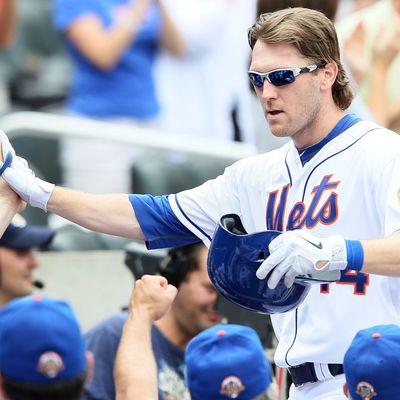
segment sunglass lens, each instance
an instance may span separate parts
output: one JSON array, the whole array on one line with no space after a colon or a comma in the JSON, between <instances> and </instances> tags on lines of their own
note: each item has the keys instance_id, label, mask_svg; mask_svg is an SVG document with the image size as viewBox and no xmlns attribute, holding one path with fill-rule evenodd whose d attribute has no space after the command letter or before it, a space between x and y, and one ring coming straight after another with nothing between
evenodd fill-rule
<instances>
[{"instance_id":1,"label":"sunglass lens","mask_svg":"<svg viewBox=\"0 0 400 400\"><path fill-rule=\"evenodd\" d=\"M254 73L249 73L249 78L251 82L254 86L259 88L263 87L263 78L261 75Z\"/></svg>"},{"instance_id":2,"label":"sunglass lens","mask_svg":"<svg viewBox=\"0 0 400 400\"><path fill-rule=\"evenodd\" d=\"M295 77L292 70L280 70L278 71L274 71L269 74L269 78L272 84L276 86L280 86L295 82Z\"/></svg>"}]
</instances>

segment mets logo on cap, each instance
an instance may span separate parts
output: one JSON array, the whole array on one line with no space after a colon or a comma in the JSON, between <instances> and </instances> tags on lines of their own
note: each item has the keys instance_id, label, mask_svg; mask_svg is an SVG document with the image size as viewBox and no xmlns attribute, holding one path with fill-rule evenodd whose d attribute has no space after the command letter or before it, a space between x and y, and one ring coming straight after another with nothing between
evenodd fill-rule
<instances>
[{"instance_id":1,"label":"mets logo on cap","mask_svg":"<svg viewBox=\"0 0 400 400\"><path fill-rule=\"evenodd\" d=\"M42 354L38 361L37 370L44 375L49 378L53 378L57 377L60 372L64 369L64 364L62 358L55 352L50 351Z\"/></svg>"},{"instance_id":2,"label":"mets logo on cap","mask_svg":"<svg viewBox=\"0 0 400 400\"><path fill-rule=\"evenodd\" d=\"M227 376L221 383L221 387L220 392L221 394L226 396L229 398L234 399L238 397L241 392L245 390L245 386L243 385L241 380L238 377L234 376Z\"/></svg>"},{"instance_id":3,"label":"mets logo on cap","mask_svg":"<svg viewBox=\"0 0 400 400\"><path fill-rule=\"evenodd\" d=\"M377 394L374 389L374 388L370 383L363 381L362 381L357 384L356 391L356 393L364 400L368 400L373 398L373 397L377 396Z\"/></svg>"}]
</instances>

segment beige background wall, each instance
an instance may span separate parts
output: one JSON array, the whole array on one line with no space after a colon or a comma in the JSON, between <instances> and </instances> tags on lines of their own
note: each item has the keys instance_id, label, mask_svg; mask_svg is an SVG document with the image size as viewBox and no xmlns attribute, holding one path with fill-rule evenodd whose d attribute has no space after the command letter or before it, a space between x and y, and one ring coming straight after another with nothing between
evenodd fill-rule
<instances>
[{"instance_id":1,"label":"beige background wall","mask_svg":"<svg viewBox=\"0 0 400 400\"><path fill-rule=\"evenodd\" d=\"M97 322L106 317L120 311L123 307L127 305L134 281L132 274L124 264L124 251L108 251L44 252L37 255L41 266L34 273L35 278L44 282L45 287L37 292L50 296L67 299L74 308L81 322L82 328L85 331Z\"/></svg>"}]
</instances>

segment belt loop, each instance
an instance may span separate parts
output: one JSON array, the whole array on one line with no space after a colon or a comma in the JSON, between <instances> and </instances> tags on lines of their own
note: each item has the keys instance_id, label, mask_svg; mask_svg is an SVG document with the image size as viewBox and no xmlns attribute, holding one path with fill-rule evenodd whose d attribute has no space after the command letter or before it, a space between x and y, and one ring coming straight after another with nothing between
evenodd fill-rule
<instances>
[{"instance_id":1,"label":"belt loop","mask_svg":"<svg viewBox=\"0 0 400 400\"><path fill-rule=\"evenodd\" d=\"M329 369L329 365L327 364L314 363L314 367L316 375L319 381L328 380L326 379L331 379L334 377L331 373Z\"/></svg>"}]
</instances>

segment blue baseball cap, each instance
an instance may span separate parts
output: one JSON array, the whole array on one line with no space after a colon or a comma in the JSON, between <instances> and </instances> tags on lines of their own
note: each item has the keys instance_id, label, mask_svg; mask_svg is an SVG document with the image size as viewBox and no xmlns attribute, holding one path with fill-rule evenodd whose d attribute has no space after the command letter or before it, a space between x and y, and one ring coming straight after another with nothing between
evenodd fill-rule
<instances>
[{"instance_id":1,"label":"blue baseball cap","mask_svg":"<svg viewBox=\"0 0 400 400\"><path fill-rule=\"evenodd\" d=\"M71 307L64 301L51 299L35 295L23 297L12 301L0 309L0 372L5 376L20 382L39 384L49 384L69 380L82 374L86 369L85 345L77 319Z\"/></svg>"},{"instance_id":2,"label":"blue baseball cap","mask_svg":"<svg viewBox=\"0 0 400 400\"><path fill-rule=\"evenodd\" d=\"M194 337L188 344L185 354L185 359L187 371L187 382L191 395L191 400L202 400L207 399L220 400L233 399L248 400L260 395L266 391L271 381L270 366L259 338L255 330L250 327L232 324L214 326L203 331Z\"/></svg>"},{"instance_id":3,"label":"blue baseball cap","mask_svg":"<svg viewBox=\"0 0 400 400\"><path fill-rule=\"evenodd\" d=\"M374 400L392 400L399 397L400 377L400 327L396 325L379 325L367 329L361 330L357 333L345 355L344 360L344 368L348 389L352 399L357 400L373 399Z\"/></svg>"},{"instance_id":4,"label":"blue baseball cap","mask_svg":"<svg viewBox=\"0 0 400 400\"><path fill-rule=\"evenodd\" d=\"M0 239L0 247L5 247L15 249L25 249L37 247L44 247L48 245L54 237L55 233L53 229L47 227L28 225L24 218L17 213Z\"/></svg>"}]
</instances>

